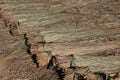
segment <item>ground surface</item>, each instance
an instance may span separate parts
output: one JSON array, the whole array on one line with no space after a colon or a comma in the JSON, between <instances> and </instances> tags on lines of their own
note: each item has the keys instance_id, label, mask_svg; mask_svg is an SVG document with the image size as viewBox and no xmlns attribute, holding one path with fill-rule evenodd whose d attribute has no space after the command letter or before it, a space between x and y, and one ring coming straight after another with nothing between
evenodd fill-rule
<instances>
[{"instance_id":1,"label":"ground surface","mask_svg":"<svg viewBox=\"0 0 120 80\"><path fill-rule=\"evenodd\" d=\"M57 54L61 54L65 55L74 54L75 58L74 62L76 66L89 66L91 72L92 71L102 71L107 73L111 73L118 72L120 69L120 1L118 0L63 0L11 0L1 0L0 3L1 8L14 19L20 22L20 31L26 30L33 34L37 35L41 40L41 36L47 42L44 48L44 51L51 51L53 55ZM40 80L40 75L41 73L44 77L44 73L47 69L41 69L41 68L37 69L35 65L33 63L30 56L27 54L26 49L26 45L25 47L23 36L21 35L13 37L9 34L9 28L6 28L5 25L1 19L0 22L0 75L0 79L3 80L12 80L18 78L33 78L34 75L39 77ZM54 76L52 77L56 78L57 78L55 74L55 73L50 71ZM13 68L19 71L16 72L12 72ZM40 70L44 71L42 74ZM49 78L54 79L51 77L47 77ZM24 68L25 70L27 72L24 72ZM48 80L47 78L44 80ZM4 76L7 75L8 77ZM41 51L41 46L40 49Z\"/></svg>"}]
</instances>

